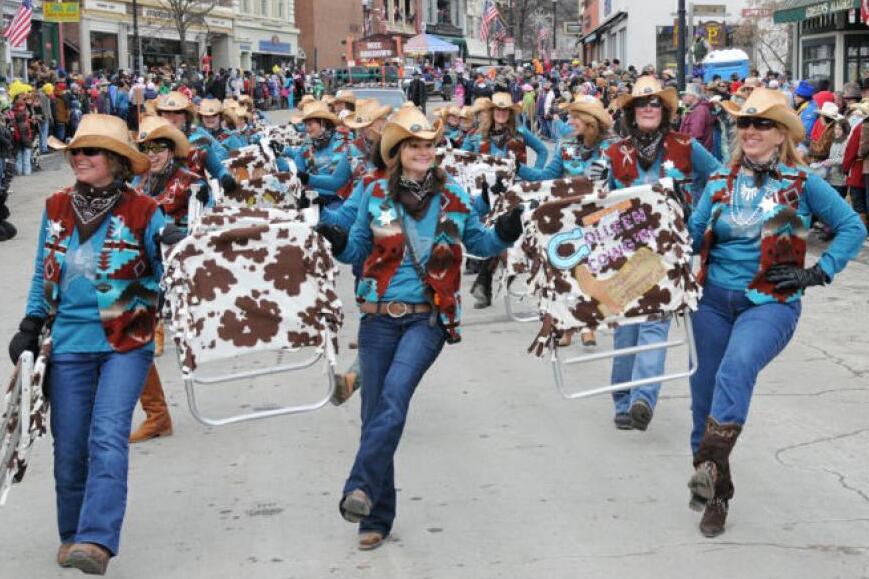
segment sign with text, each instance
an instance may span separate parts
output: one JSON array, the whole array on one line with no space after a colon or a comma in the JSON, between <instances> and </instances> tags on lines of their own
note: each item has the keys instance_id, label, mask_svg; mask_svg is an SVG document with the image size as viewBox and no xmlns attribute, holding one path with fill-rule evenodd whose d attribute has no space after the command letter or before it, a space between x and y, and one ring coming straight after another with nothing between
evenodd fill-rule
<instances>
[{"instance_id":1,"label":"sign with text","mask_svg":"<svg viewBox=\"0 0 869 579\"><path fill-rule=\"evenodd\" d=\"M43 20L47 22L65 23L80 22L80 6L78 2L47 2L43 4Z\"/></svg>"},{"instance_id":2,"label":"sign with text","mask_svg":"<svg viewBox=\"0 0 869 579\"><path fill-rule=\"evenodd\" d=\"M395 42L391 40L367 41L362 40L355 44L357 60L384 60L394 58L398 55Z\"/></svg>"}]
</instances>

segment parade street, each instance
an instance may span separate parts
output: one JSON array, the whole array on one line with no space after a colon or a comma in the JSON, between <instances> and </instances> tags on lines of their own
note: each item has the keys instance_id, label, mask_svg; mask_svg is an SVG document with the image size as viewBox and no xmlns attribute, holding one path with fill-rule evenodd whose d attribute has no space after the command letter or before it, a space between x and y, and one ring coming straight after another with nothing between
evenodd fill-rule
<instances>
[{"instance_id":1,"label":"parade street","mask_svg":"<svg viewBox=\"0 0 869 579\"><path fill-rule=\"evenodd\" d=\"M447 346L417 391L396 460L400 515L387 545L371 553L357 550L356 527L342 520L337 505L360 438L359 394L339 408L329 405L315 412L215 428L197 423L190 414L172 344L157 362L173 417L174 435L131 445L128 500L120 553L109 571L114 578L302 579L335 578L481 579L486 578L869 578L869 264L869 247L828 286L808 289L797 333L785 351L760 375L748 424L735 451L736 488L726 535L706 540L697 529L699 514L688 509L687 481L693 470L689 445L690 399L687 379L665 384L648 432L615 430L610 395L567 401L557 392L549 360L526 353L540 324L510 321L499 298L490 309L473 310L467 293L463 342ZM78 571L58 569L51 439L37 440L25 480L14 486L0 514L0 579L78 577ZM73 183L72 172L55 154L44 171L14 180L9 205L19 236L0 245L0 343L4 350L24 312L43 201L54 189ZM316 399L326 380L319 366L299 373L199 388L201 407L218 415ZM358 320L349 267L341 266L339 288L346 318L340 337L339 367L344 370L353 360ZM610 361L569 368L568 385L586 389L609 383ZM686 367L685 349L669 353L668 370ZM807 263L814 263L823 246L813 236ZM599 335L600 349L611 347L611 331ZM4 381L12 368L7 360L2 364ZM582 353L577 339L568 355ZM671 336L682 337L683 329L674 325Z\"/></svg>"}]
</instances>

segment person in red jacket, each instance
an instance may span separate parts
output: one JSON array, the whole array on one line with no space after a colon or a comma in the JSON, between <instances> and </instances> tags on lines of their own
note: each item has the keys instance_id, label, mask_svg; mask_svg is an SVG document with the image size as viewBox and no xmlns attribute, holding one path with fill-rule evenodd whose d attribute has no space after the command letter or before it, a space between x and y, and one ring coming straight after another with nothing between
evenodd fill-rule
<instances>
[{"instance_id":1,"label":"person in red jacket","mask_svg":"<svg viewBox=\"0 0 869 579\"><path fill-rule=\"evenodd\" d=\"M851 131L846 146L842 166L847 176L846 184L853 208L858 213L865 224L869 224L869 218L867 218L867 206L869 206L869 199L867 199L867 191L865 187L863 167L864 162L862 158L858 156L863 128L865 121L860 121Z\"/></svg>"},{"instance_id":2,"label":"person in red jacket","mask_svg":"<svg viewBox=\"0 0 869 579\"><path fill-rule=\"evenodd\" d=\"M711 113L710 104L705 96L702 86L695 83L686 85L686 90L682 92L682 101L688 108L682 118L679 132L690 135L710 152L713 148L713 133L714 119Z\"/></svg>"}]
</instances>

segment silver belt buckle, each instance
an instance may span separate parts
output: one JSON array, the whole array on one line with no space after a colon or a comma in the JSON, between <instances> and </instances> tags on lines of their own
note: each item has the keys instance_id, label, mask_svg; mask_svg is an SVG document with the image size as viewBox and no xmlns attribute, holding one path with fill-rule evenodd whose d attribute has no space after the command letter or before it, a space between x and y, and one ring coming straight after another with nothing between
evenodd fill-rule
<instances>
[{"instance_id":1,"label":"silver belt buckle","mask_svg":"<svg viewBox=\"0 0 869 579\"><path fill-rule=\"evenodd\" d=\"M387 302L385 310L388 315L393 318L400 318L408 314L409 308L407 304L402 302L398 302L390 301L392 302ZM397 304L403 307L401 313L395 313L392 311L392 307Z\"/></svg>"}]
</instances>

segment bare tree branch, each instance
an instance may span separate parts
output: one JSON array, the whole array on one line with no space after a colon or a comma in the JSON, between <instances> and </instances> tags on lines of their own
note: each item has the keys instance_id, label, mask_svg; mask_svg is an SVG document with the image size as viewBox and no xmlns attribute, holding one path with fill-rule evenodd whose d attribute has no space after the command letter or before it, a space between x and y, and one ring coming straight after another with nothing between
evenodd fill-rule
<instances>
[{"instance_id":1,"label":"bare tree branch","mask_svg":"<svg viewBox=\"0 0 869 579\"><path fill-rule=\"evenodd\" d=\"M181 46L181 58L184 63L189 61L186 43L187 34L191 27L198 25L207 28L205 17L217 6L217 2L201 0L160 0L159 4L168 11L178 35Z\"/></svg>"}]
</instances>

